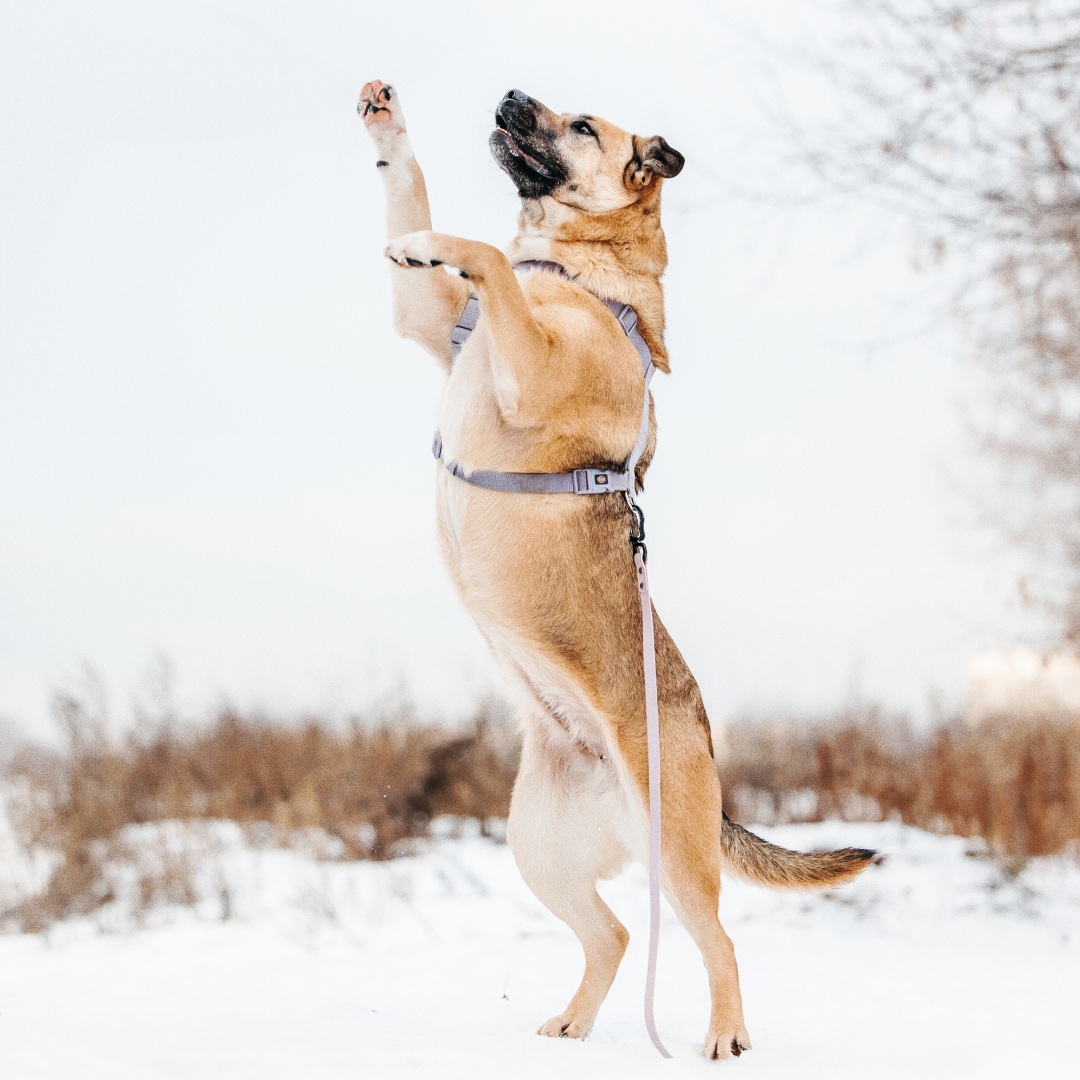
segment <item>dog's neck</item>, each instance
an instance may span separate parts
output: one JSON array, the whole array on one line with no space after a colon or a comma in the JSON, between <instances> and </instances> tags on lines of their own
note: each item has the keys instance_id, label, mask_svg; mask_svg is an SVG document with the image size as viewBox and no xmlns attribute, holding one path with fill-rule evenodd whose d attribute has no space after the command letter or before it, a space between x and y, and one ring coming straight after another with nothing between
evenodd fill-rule
<instances>
[{"instance_id":1,"label":"dog's neck","mask_svg":"<svg viewBox=\"0 0 1080 1080\"><path fill-rule=\"evenodd\" d=\"M659 214L659 185L644 200L603 215L589 215L549 197L523 200L518 234L505 251L512 263L530 260L557 262L576 276L585 287L600 297L629 303L638 313L640 330L660 371L670 370L663 342L664 319L661 277L667 264L666 245Z\"/></svg>"}]
</instances>

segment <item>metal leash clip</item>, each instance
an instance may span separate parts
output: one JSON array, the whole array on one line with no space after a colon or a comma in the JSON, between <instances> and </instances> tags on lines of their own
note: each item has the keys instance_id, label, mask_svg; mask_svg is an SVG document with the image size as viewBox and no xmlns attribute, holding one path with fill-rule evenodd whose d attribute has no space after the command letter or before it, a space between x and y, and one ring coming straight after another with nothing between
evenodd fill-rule
<instances>
[{"instance_id":1,"label":"metal leash clip","mask_svg":"<svg viewBox=\"0 0 1080 1080\"><path fill-rule=\"evenodd\" d=\"M642 554L643 560L647 561L647 549L644 542L645 538L644 511L627 495L627 502L631 510L636 516L636 528L631 529L629 540L632 553L636 555L639 550Z\"/></svg>"}]
</instances>

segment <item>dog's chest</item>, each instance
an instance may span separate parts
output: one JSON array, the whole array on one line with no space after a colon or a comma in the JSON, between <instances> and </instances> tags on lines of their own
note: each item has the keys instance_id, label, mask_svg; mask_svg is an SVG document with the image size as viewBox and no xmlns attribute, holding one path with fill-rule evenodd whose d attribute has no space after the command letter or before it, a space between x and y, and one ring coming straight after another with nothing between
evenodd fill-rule
<instances>
[{"instance_id":1,"label":"dog's chest","mask_svg":"<svg viewBox=\"0 0 1080 1080\"><path fill-rule=\"evenodd\" d=\"M490 362L481 335L483 331L478 329L462 351L445 385L439 407L439 429L446 459L456 461L469 469L493 467L481 456L494 450L501 423L495 395Z\"/></svg>"},{"instance_id":2,"label":"dog's chest","mask_svg":"<svg viewBox=\"0 0 1080 1080\"><path fill-rule=\"evenodd\" d=\"M454 461L470 472L477 469L499 469L509 471L521 468L522 437L508 430L499 413L485 331L481 324L461 352L444 387L439 409L439 425L443 461ZM524 527L518 519L536 507L529 496L507 496L472 486L439 467L437 485L437 506L445 553L460 590L467 592L465 581L472 582L472 590L483 579L500 573L499 551Z\"/></svg>"}]
</instances>

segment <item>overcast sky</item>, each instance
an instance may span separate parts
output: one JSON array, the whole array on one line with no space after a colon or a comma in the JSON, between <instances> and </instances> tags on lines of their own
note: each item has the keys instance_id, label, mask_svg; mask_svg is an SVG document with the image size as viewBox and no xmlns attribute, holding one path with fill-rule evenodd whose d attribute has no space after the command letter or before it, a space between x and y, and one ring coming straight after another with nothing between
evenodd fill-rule
<instances>
[{"instance_id":1,"label":"overcast sky","mask_svg":"<svg viewBox=\"0 0 1080 1080\"><path fill-rule=\"evenodd\" d=\"M1013 570L966 525L967 501L952 479L969 468L957 408L973 375L948 330L920 333L943 284L914 275L902 231L858 207L816 207L795 214L735 199L718 177L759 173L768 137L753 102L757 55L726 20L739 5L689 3L586 5L157 2L5 3L0 24L0 716L44 732L51 689L76 683L85 664L98 671L121 718L159 656L172 662L180 707L194 715L224 700L287 715L308 710L339 716L405 690L428 709L454 715L498 682L484 644L452 594L435 543L430 437L441 378L429 358L391 333L381 186L355 104L362 83L377 76L398 86L439 229L503 245L514 235L517 198L485 147L497 100L517 86L559 111L591 111L643 135L662 134L687 157L686 171L664 187L670 375L654 381L660 443L646 493L654 602L696 674L715 719L778 708L821 711L859 696L924 713L931 692L958 703L973 652L1032 634L1013 598ZM759 27L782 38L814 25L811 8L794 0L762 6Z\"/></svg>"}]
</instances>

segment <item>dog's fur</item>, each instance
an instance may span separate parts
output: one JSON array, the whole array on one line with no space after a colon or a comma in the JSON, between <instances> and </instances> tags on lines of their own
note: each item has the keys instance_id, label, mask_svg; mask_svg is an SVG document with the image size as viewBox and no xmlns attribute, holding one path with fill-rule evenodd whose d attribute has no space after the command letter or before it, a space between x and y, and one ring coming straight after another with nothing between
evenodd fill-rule
<instances>
[{"instance_id":1,"label":"dog's fur","mask_svg":"<svg viewBox=\"0 0 1080 1080\"><path fill-rule=\"evenodd\" d=\"M639 138L591 115L558 115L518 91L509 92L498 106L491 150L523 198L518 233L505 254L490 245L432 232L424 178L411 152L398 96L391 86L375 81L364 86L358 108L375 143L386 191L395 329L429 351L448 373L439 418L445 457L472 469L535 473L621 465L636 440L644 388L640 360L599 296L632 304L658 369L668 372L661 279L667 260L659 209L662 181L680 172L684 158L661 138ZM576 933L585 951L585 975L568 1008L538 1029L545 1035L583 1037L589 1032L625 951L629 935L595 891L595 882L615 874L632 858L648 860L648 799L641 610L628 536L633 519L623 495L528 495L480 489L437 467L436 482L440 539L450 574L503 670L523 721L525 747L510 810L509 841L522 875L537 896ZM704 1052L711 1057L737 1056L748 1046L733 946L717 920L721 866L756 883L785 888L816 888L845 882L874 860L874 852L849 849L814 856L784 851L741 829L723 814L709 726L697 684L659 619L655 619L661 741L663 839L662 872L664 893L701 951L709 976L712 1008ZM481 318L451 371L451 331L472 291L479 296ZM577 277L572 281L543 270L514 272L512 262L554 260ZM648 442L637 471L639 483L655 450L655 420L651 418Z\"/></svg>"}]
</instances>

